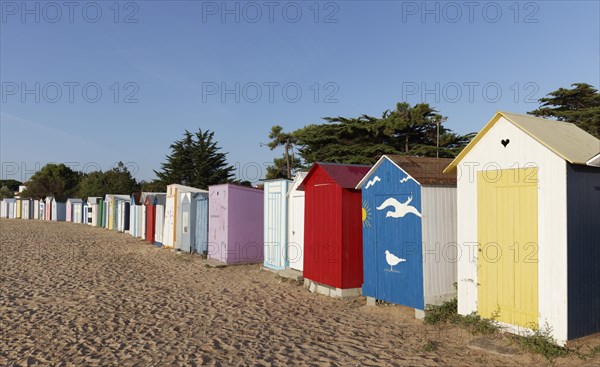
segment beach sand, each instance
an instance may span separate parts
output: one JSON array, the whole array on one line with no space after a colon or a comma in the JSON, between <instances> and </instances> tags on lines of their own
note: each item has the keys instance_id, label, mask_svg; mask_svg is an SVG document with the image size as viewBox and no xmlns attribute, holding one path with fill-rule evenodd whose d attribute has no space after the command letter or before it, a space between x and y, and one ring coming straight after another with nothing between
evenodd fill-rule
<instances>
[{"instance_id":1,"label":"beach sand","mask_svg":"<svg viewBox=\"0 0 600 367\"><path fill-rule=\"evenodd\" d=\"M511 357L470 348L469 344L474 337L464 330L453 326L431 326L414 319L414 310L397 306L367 307L364 298L341 300L312 294L296 283L282 279L256 265L231 266L223 269L207 268L200 256L174 253L151 245L127 235L79 224L1 219L0 227L0 366L260 366L549 366L548 360L520 349ZM558 366L600 366L600 354L586 360L573 355L555 361ZM574 345L584 350L600 345L600 337L593 337ZM510 338L494 336L501 343L510 344Z\"/></svg>"}]
</instances>

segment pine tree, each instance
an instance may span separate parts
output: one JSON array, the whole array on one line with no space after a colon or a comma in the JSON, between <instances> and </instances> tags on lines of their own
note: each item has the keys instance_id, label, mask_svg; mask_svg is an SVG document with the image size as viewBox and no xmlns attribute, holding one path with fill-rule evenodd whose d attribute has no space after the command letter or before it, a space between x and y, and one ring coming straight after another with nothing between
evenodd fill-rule
<instances>
[{"instance_id":1,"label":"pine tree","mask_svg":"<svg viewBox=\"0 0 600 367\"><path fill-rule=\"evenodd\" d=\"M559 88L558 90L548 93L548 97L539 99L541 106L539 109L527 113L540 117L548 117L567 122L573 123L582 129L600 139L600 94L597 89L590 85L585 83L576 83L571 85L574 89Z\"/></svg>"},{"instance_id":2,"label":"pine tree","mask_svg":"<svg viewBox=\"0 0 600 367\"><path fill-rule=\"evenodd\" d=\"M385 111L380 118L364 115L355 118L335 117L324 117L325 123L309 125L292 133L296 140L300 154L304 162L310 163L319 161L339 163L358 164L374 164L382 154L394 154L438 157L454 157L472 138L474 134L459 135L444 127L445 118L427 104L418 104L412 107L407 103L398 103L395 109Z\"/></svg>"},{"instance_id":3,"label":"pine tree","mask_svg":"<svg viewBox=\"0 0 600 367\"><path fill-rule=\"evenodd\" d=\"M175 184L181 184L195 187L205 189L210 185L224 183L230 181L233 177L234 168L226 163L226 153L223 153L214 138L214 132L199 130L195 134L185 131L183 139L175 141L170 147L171 151L170 155L166 156L166 162L161 164L162 171L155 171L158 178L164 185Z\"/></svg>"}]
</instances>

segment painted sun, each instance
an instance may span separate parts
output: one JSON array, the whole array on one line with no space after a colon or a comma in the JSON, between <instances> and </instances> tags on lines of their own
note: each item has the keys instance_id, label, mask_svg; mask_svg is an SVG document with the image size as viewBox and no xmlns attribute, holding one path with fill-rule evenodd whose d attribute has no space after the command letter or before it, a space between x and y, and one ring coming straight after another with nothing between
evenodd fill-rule
<instances>
[{"instance_id":1,"label":"painted sun","mask_svg":"<svg viewBox=\"0 0 600 367\"><path fill-rule=\"evenodd\" d=\"M363 201L362 206L362 219L363 227L371 228L372 212L368 202L367 201Z\"/></svg>"}]
</instances>

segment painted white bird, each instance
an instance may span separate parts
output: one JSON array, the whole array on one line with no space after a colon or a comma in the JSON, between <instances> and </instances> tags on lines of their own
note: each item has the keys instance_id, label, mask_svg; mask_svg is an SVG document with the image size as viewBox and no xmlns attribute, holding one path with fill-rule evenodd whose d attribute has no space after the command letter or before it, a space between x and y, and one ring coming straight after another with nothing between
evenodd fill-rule
<instances>
[{"instance_id":1,"label":"painted white bird","mask_svg":"<svg viewBox=\"0 0 600 367\"><path fill-rule=\"evenodd\" d=\"M401 203L394 198L390 198L384 201L380 206L375 209L380 210L385 209L390 206L393 206L394 211L389 211L386 213L386 217L400 218L405 216L407 214L411 213L421 218L421 213L413 206L409 205L412 200L412 196L407 199L406 203Z\"/></svg>"},{"instance_id":2,"label":"painted white bird","mask_svg":"<svg viewBox=\"0 0 600 367\"><path fill-rule=\"evenodd\" d=\"M369 187L376 185L374 184L381 181L381 180L379 176L375 176L373 179L368 181L365 187L365 189L371 188Z\"/></svg>"},{"instance_id":3,"label":"painted white bird","mask_svg":"<svg viewBox=\"0 0 600 367\"><path fill-rule=\"evenodd\" d=\"M389 250L387 250L385 251L386 257L386 261L391 268L390 270L393 271L393 267L401 262L406 262L406 259L400 258L389 252Z\"/></svg>"}]
</instances>

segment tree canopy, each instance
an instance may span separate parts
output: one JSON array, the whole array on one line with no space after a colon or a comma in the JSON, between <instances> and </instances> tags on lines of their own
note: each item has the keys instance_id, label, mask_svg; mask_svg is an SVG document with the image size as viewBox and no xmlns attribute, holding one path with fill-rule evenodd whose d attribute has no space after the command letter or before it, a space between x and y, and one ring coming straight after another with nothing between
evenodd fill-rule
<instances>
[{"instance_id":1,"label":"tree canopy","mask_svg":"<svg viewBox=\"0 0 600 367\"><path fill-rule=\"evenodd\" d=\"M11 179L7 179L9 180L0 180L0 200L7 198L12 198L14 197L14 193L18 191L19 187L22 183L18 181Z\"/></svg>"},{"instance_id":2,"label":"tree canopy","mask_svg":"<svg viewBox=\"0 0 600 367\"><path fill-rule=\"evenodd\" d=\"M64 164L53 164L51 163L46 165L40 170L36 172L26 184L27 188L23 193L23 197L38 198L43 198L49 196L53 196L59 200L64 200L77 194L78 192L78 187L82 174L73 170Z\"/></svg>"},{"instance_id":3,"label":"tree canopy","mask_svg":"<svg viewBox=\"0 0 600 367\"><path fill-rule=\"evenodd\" d=\"M274 158L272 166L267 167L266 179L270 179L289 178L288 174L288 170L287 161L285 156L280 158ZM301 163L300 159L296 158L292 155L290 155L290 171L295 172L304 168L304 167Z\"/></svg>"},{"instance_id":4,"label":"tree canopy","mask_svg":"<svg viewBox=\"0 0 600 367\"><path fill-rule=\"evenodd\" d=\"M572 89L564 88L548 93L547 97L539 99L541 106L537 109L528 113L535 116L553 118L562 121L573 123L590 134L600 139L600 94L597 89L590 85L585 83L576 83L571 85Z\"/></svg>"},{"instance_id":5,"label":"tree canopy","mask_svg":"<svg viewBox=\"0 0 600 367\"><path fill-rule=\"evenodd\" d=\"M84 198L98 196L103 196L107 194L130 194L140 190L140 186L132 175L126 165L121 162L119 162L116 167L104 172L100 171L95 171L84 175L81 180L78 193L81 198Z\"/></svg>"},{"instance_id":6,"label":"tree canopy","mask_svg":"<svg viewBox=\"0 0 600 367\"><path fill-rule=\"evenodd\" d=\"M293 154L293 147L298 143L294 133L284 132L282 126L276 125L272 127L268 137L272 140L266 145L272 150L273 150L279 147L284 147L283 158L275 158L272 165L267 168L266 179L286 178L290 179L293 172L302 167L300 160Z\"/></svg>"},{"instance_id":7,"label":"tree canopy","mask_svg":"<svg viewBox=\"0 0 600 367\"><path fill-rule=\"evenodd\" d=\"M14 196L14 190L12 190L7 186L1 186L0 189L0 200L7 198L13 198Z\"/></svg>"},{"instance_id":8,"label":"tree canopy","mask_svg":"<svg viewBox=\"0 0 600 367\"><path fill-rule=\"evenodd\" d=\"M166 186L162 181L158 180L153 180L151 181L144 181L140 182L141 190L143 192L166 192Z\"/></svg>"},{"instance_id":9,"label":"tree canopy","mask_svg":"<svg viewBox=\"0 0 600 367\"><path fill-rule=\"evenodd\" d=\"M442 125L447 119L426 103L417 104L411 107L409 103L398 103L394 110L387 110L379 117L364 115L352 118L340 117L324 117L324 123L308 125L292 133L295 143L304 162L310 163L319 161L328 162L354 164L374 164L382 154L400 154L404 155L452 157L456 156L460 151L472 138L474 134L458 135ZM274 165L268 169L268 174L280 172L282 162L276 159ZM439 124L439 149L437 145L437 134Z\"/></svg>"},{"instance_id":10,"label":"tree canopy","mask_svg":"<svg viewBox=\"0 0 600 367\"><path fill-rule=\"evenodd\" d=\"M166 162L161 164L161 171L154 171L161 182L166 185L173 184L180 184L205 189L210 185L220 184L230 181L233 177L234 166L227 164L226 158L226 153L222 152L214 138L214 132L199 130L194 134L186 130L182 139L175 141L170 147L172 153L166 156Z\"/></svg>"},{"instance_id":11,"label":"tree canopy","mask_svg":"<svg viewBox=\"0 0 600 367\"><path fill-rule=\"evenodd\" d=\"M19 190L19 186L23 185L22 184L21 182L13 179L9 179L5 180L0 180L0 187L5 187L9 190L15 192Z\"/></svg>"}]
</instances>

